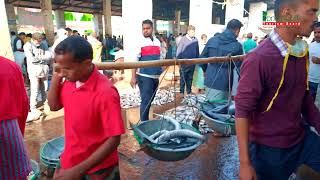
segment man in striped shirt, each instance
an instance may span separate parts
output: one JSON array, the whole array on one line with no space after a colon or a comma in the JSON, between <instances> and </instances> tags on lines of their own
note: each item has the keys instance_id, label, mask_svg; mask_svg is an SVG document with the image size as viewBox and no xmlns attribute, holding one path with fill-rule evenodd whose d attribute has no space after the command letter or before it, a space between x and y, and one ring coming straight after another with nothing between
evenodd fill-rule
<instances>
[{"instance_id":1,"label":"man in striped shirt","mask_svg":"<svg viewBox=\"0 0 320 180\"><path fill-rule=\"evenodd\" d=\"M137 83L140 90L141 100L140 113L140 117L141 121L145 121L149 119L149 111L153 100L155 96L155 93L158 88L159 82L159 78L162 72L162 67L153 67L149 68L132 69L132 74L131 85L134 89ZM150 20L146 20L142 22L143 37L140 45L137 60L141 61L160 60L160 51L161 47L160 42L157 38L153 36L153 22Z\"/></svg>"},{"instance_id":2,"label":"man in striped shirt","mask_svg":"<svg viewBox=\"0 0 320 180\"><path fill-rule=\"evenodd\" d=\"M23 137L27 115L28 115L29 107L28 99L24 85L23 77L22 72L20 68L16 63L5 58L0 56L0 95L1 99L0 104L0 180L4 179L11 180L17 180L26 179L28 175L31 170L31 167L23 141Z\"/></svg>"}]
</instances>

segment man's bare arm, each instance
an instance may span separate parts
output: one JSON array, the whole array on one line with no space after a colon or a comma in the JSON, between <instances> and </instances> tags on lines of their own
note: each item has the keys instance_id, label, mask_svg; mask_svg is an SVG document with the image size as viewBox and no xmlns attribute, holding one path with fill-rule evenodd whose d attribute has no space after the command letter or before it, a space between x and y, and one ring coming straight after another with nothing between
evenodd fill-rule
<instances>
[{"instance_id":1,"label":"man's bare arm","mask_svg":"<svg viewBox=\"0 0 320 180\"><path fill-rule=\"evenodd\" d=\"M249 128L249 120L246 118L237 118L236 123L236 128L238 143L239 150L240 170L239 179L242 180L257 180L257 176L255 171L251 163L251 162L249 154L249 140L248 136Z\"/></svg>"},{"instance_id":2,"label":"man's bare arm","mask_svg":"<svg viewBox=\"0 0 320 180\"><path fill-rule=\"evenodd\" d=\"M58 73L55 72L52 77L51 84L48 94L48 104L50 108L51 111L57 111L64 107L63 106L60 101L60 93L61 87L62 77L59 76Z\"/></svg>"}]
</instances>

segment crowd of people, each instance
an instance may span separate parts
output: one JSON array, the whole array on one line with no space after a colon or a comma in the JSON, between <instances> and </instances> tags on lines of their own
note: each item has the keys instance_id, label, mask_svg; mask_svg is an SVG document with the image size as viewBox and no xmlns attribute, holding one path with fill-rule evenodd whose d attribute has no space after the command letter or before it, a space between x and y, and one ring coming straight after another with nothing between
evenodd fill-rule
<instances>
[{"instance_id":1,"label":"crowd of people","mask_svg":"<svg viewBox=\"0 0 320 180\"><path fill-rule=\"evenodd\" d=\"M55 39L54 44L50 47L45 35L37 32L32 34L27 34L21 31L18 35L14 32L11 32L11 41L12 49L14 54L15 62L19 65L22 70L25 82L30 88L30 111L28 115L28 121L32 121L40 118L44 113L37 109L39 102L47 105L46 96L53 69L53 58L54 50L58 44L68 37L73 36L80 36L86 39L91 45L93 49L93 62L97 63L109 61L116 61L123 58L123 48L122 44L123 42L121 37L116 38L116 36L106 36L105 40L98 36L96 32L92 32L91 34L80 35L77 30L73 30L69 28L59 29L55 34ZM111 78L113 73L111 73Z\"/></svg>"},{"instance_id":2,"label":"crowd of people","mask_svg":"<svg viewBox=\"0 0 320 180\"><path fill-rule=\"evenodd\" d=\"M226 29L222 33L217 33L207 41L207 36L202 34L200 43L195 36L196 27L190 25L185 36L169 37L169 42L162 36L154 36L153 22L149 19L142 22L142 37L138 40L139 49L137 53L136 61L160 60L175 56L180 59L191 59L201 57L211 57L232 56L246 54L244 62L224 62L208 64L199 66L191 65L180 67L180 95L190 94L195 69L196 75L204 78L203 84L199 83L199 87L204 87L209 101L229 99L235 88L236 124L240 162L239 179L273 179L278 180L287 179L303 164L320 173L320 137L315 133L320 132L320 112L314 103L320 79L319 66L320 25L317 21L317 12L319 8L319 2L315 0L275 0L275 19L282 19L288 15L298 15L301 19L301 25L297 27L277 27L271 31L265 39L258 44L251 33L246 34L247 39L242 44L238 39L243 24L238 20L233 19L227 23ZM0 56L0 93L3 98L0 102L0 138L1 142L0 155L0 176L16 179L25 179L31 169L23 139L23 135L27 116L35 111L40 85L45 95L49 71L54 59L54 66L48 98L48 105L53 112L64 108L65 122L65 148L61 157L61 167L55 171L54 179L119 179L119 172L117 147L120 143L120 136L125 133L124 125L121 115L120 98L117 90L103 73L99 72L94 63L101 60L103 46L111 48L111 40L99 41L97 34L93 33L88 37L81 37L77 32L70 29L58 30L56 41L50 50L43 34L33 33L30 41L24 41L26 34L20 33L12 42L16 63ZM162 67L133 69L130 83L133 88L139 87L141 97L140 118L143 122L149 120L149 110L156 91L159 85L159 78L163 71ZM27 76L30 80L31 91L30 104L31 111L29 111L28 99L24 86L24 81ZM309 37L313 30L316 38L309 46L300 36ZM22 77L23 68L29 75ZM196 81L202 81L197 76ZM26 63L22 58L26 56Z\"/></svg>"},{"instance_id":3,"label":"crowd of people","mask_svg":"<svg viewBox=\"0 0 320 180\"><path fill-rule=\"evenodd\" d=\"M45 35L40 33L28 34L20 32L17 36L15 32L11 32L11 41L15 59L15 61L21 68L23 72L25 82L30 86L30 105L31 109L28 118L28 122L39 118L44 113L37 109L38 101L43 102L46 106L46 94L52 73L52 62L54 50L58 44L68 37L73 36L80 36L87 40L91 45L93 49L93 62L95 63L111 61L123 61L124 57L123 45L123 41L121 37L111 36L107 35L104 39L95 32L88 34L80 35L78 31L69 28L59 29L55 34L55 39L54 44L50 47ZM189 26L187 33L183 35L182 33L176 36L171 34L168 37L155 32L155 37L159 41L160 47L160 59L170 59L174 58L183 59L189 59L202 57L219 56L219 54L204 55L200 56L205 47L207 39L207 35L203 34L199 43L195 36L195 26ZM180 92L183 97L185 85L186 87L187 94L191 93L192 84L197 88L199 92L203 92L205 87L209 88L208 82L205 84L205 79L212 77L205 78L203 70L206 69L198 65L196 66L181 66L180 71ZM110 70L107 70L102 72L111 79L115 81L123 79L123 71L115 72L120 74L118 79L113 76L114 71ZM256 41L252 41L249 47ZM209 68L209 72L211 68L209 64Z\"/></svg>"}]
</instances>

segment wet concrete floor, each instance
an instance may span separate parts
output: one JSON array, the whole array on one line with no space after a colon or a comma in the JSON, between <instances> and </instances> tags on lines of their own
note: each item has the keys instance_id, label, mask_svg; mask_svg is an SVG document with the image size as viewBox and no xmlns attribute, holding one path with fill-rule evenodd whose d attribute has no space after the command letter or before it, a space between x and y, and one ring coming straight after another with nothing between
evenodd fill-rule
<instances>
[{"instance_id":1,"label":"wet concrete floor","mask_svg":"<svg viewBox=\"0 0 320 180\"><path fill-rule=\"evenodd\" d=\"M119 148L121 177L123 179L152 179L167 180L171 179L204 180L208 179L213 180L232 180L237 179L238 169L239 165L238 160L238 154L236 141L236 137L218 138L208 135L208 140L191 154L189 157L183 160L175 162L166 162L155 159L147 155L142 151L132 135L132 132L125 135Z\"/></svg>"},{"instance_id":2,"label":"wet concrete floor","mask_svg":"<svg viewBox=\"0 0 320 180\"><path fill-rule=\"evenodd\" d=\"M207 137L207 141L197 149L187 158L183 160L175 162L166 162L157 160L149 156L142 150L132 134L132 130L127 130L126 134L122 136L121 144L118 149L119 152L120 162L121 179L128 180L151 180L155 179L160 180L182 179L187 180L233 180L238 179L237 176L239 167L236 137L217 138L208 133ZM39 162L39 152L41 144L46 142L51 139L64 135L63 111L52 113L43 121L39 121L33 122L27 125L25 133L25 141L29 154L30 158ZM171 103L165 106L161 106L154 109L154 113L160 113L179 105L182 100L178 98L175 103ZM128 89L128 82L122 82L116 86L118 89L122 90ZM162 87L167 86L171 84L171 82L163 82ZM134 117L139 117L134 114L129 114ZM47 179L44 175L41 179Z\"/></svg>"},{"instance_id":3,"label":"wet concrete floor","mask_svg":"<svg viewBox=\"0 0 320 180\"><path fill-rule=\"evenodd\" d=\"M207 141L197 149L187 158L183 160L175 162L166 162L157 160L149 156L142 151L139 145L133 136L131 131L127 129L127 133L122 138L121 144L119 148L120 163L121 179L129 180L142 179L148 180L153 179L167 180L172 179L188 179L197 180L195 179L230 180L237 179L238 169L239 165L238 160L238 155L236 137L217 138L208 133L207 137ZM26 128L25 137L25 141L31 158L39 162L39 151L41 143L44 143L49 140L64 134L63 123L63 117L61 117L41 122L36 122L29 124Z\"/></svg>"}]
</instances>

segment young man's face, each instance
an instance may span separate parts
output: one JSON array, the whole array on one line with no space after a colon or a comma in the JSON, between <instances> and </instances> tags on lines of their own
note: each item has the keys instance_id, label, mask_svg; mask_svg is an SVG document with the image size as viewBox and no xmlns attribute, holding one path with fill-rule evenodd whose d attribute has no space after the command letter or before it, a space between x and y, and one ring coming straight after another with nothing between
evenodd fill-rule
<instances>
[{"instance_id":1,"label":"young man's face","mask_svg":"<svg viewBox=\"0 0 320 180\"><path fill-rule=\"evenodd\" d=\"M67 34L67 36L70 36L74 33L72 31L68 31Z\"/></svg>"},{"instance_id":2,"label":"young man's face","mask_svg":"<svg viewBox=\"0 0 320 180\"><path fill-rule=\"evenodd\" d=\"M315 41L320 42L320 27L316 27L318 28L314 28L314 35Z\"/></svg>"},{"instance_id":3,"label":"young man's face","mask_svg":"<svg viewBox=\"0 0 320 180\"><path fill-rule=\"evenodd\" d=\"M315 22L318 20L317 13L319 7L319 3L318 0L307 0L309 1L305 2L302 1L298 4L296 9L291 9L291 10L293 17L298 17L300 24L299 28L298 26L297 29L297 33L302 36L309 37L313 29L314 22Z\"/></svg>"},{"instance_id":4,"label":"young man's face","mask_svg":"<svg viewBox=\"0 0 320 180\"><path fill-rule=\"evenodd\" d=\"M189 36L190 37L192 38L195 37L195 30L190 30L187 32Z\"/></svg>"},{"instance_id":5,"label":"young man's face","mask_svg":"<svg viewBox=\"0 0 320 180\"><path fill-rule=\"evenodd\" d=\"M144 37L151 37L153 32L153 27L149 24L143 24L142 26L142 30Z\"/></svg>"},{"instance_id":6,"label":"young man's face","mask_svg":"<svg viewBox=\"0 0 320 180\"><path fill-rule=\"evenodd\" d=\"M26 35L20 35L20 37L19 35L20 39L24 40L26 37Z\"/></svg>"},{"instance_id":7,"label":"young man's face","mask_svg":"<svg viewBox=\"0 0 320 180\"><path fill-rule=\"evenodd\" d=\"M207 41L207 37L204 37L203 36L202 41L206 43Z\"/></svg>"},{"instance_id":8,"label":"young man's face","mask_svg":"<svg viewBox=\"0 0 320 180\"><path fill-rule=\"evenodd\" d=\"M55 71L62 77L69 81L74 82L78 81L84 78L88 73L89 69L91 65L91 60L86 60L82 62L76 62L73 55L70 53L64 53L66 54L56 55L55 58Z\"/></svg>"}]
</instances>

